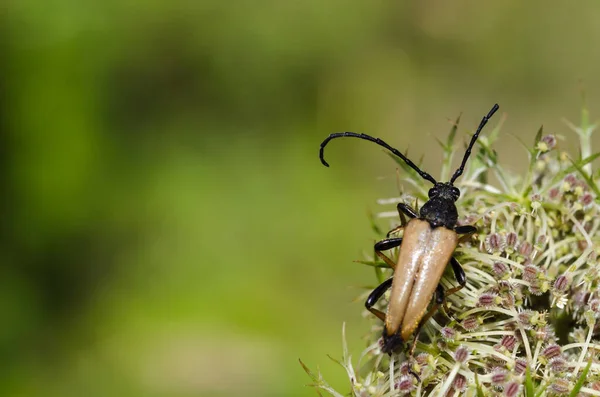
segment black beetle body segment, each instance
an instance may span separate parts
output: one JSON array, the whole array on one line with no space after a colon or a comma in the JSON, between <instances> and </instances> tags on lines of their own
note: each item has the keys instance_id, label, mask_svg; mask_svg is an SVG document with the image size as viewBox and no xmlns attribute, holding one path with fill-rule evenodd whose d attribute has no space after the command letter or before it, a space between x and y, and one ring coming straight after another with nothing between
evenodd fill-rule
<instances>
[{"instance_id":1,"label":"black beetle body segment","mask_svg":"<svg viewBox=\"0 0 600 397\"><path fill-rule=\"evenodd\" d=\"M465 273L452 255L458 243L458 234L475 232L476 228L472 226L457 226L458 213L455 203L460 196L460 191L452 184L462 174L473 147L481 131L499 107L496 103L487 115L483 117L465 152L461 164L448 182L438 182L429 174L423 171L403 154L380 139L364 134L349 132L331 134L321 143L319 155L321 162L326 166L330 166L324 159L324 149L330 140L343 137L351 137L367 140L385 148L400 158L423 178L435 185L428 191L429 200L421 207L418 218L415 211L405 204L398 204L399 214L405 231L402 238L388 238L375 244L375 250L378 256L395 269L393 278L385 281L371 293L365 304L368 310L384 321L382 351L389 354L394 352L428 319L447 296L460 290L466 283ZM450 261L459 285L445 292L439 283L445 268ZM392 290L386 314L372 307L390 286ZM396 264L380 251L398 247L402 247ZM426 309L435 293L436 301L427 315ZM412 219L404 226L404 213ZM415 336L411 354L416 346L417 336Z\"/></svg>"},{"instance_id":2,"label":"black beetle body segment","mask_svg":"<svg viewBox=\"0 0 600 397\"><path fill-rule=\"evenodd\" d=\"M420 211L420 218L428 221L433 228L443 226L449 229L453 229L457 223L458 213L454 203L460 197L460 190L449 183L437 183L429 192L430 199L423 205Z\"/></svg>"}]
</instances>

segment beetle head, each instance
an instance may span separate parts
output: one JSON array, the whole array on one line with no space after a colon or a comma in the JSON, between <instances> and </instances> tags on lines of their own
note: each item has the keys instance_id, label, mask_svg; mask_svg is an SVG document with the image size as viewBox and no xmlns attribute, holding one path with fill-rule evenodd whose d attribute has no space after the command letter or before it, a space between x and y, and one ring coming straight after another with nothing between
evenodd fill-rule
<instances>
[{"instance_id":1,"label":"beetle head","mask_svg":"<svg viewBox=\"0 0 600 397\"><path fill-rule=\"evenodd\" d=\"M456 224L458 217L457 210L455 204L456 200L460 197L460 191L449 182L447 183L437 183L429 191L429 200L420 208L420 217L428 221L433 228L443 226L449 229L453 229Z\"/></svg>"},{"instance_id":2,"label":"beetle head","mask_svg":"<svg viewBox=\"0 0 600 397\"><path fill-rule=\"evenodd\" d=\"M452 185L451 183L441 183L437 182L428 192L429 199L439 198L447 200L452 200L453 202L457 201L460 196L460 190Z\"/></svg>"}]
</instances>

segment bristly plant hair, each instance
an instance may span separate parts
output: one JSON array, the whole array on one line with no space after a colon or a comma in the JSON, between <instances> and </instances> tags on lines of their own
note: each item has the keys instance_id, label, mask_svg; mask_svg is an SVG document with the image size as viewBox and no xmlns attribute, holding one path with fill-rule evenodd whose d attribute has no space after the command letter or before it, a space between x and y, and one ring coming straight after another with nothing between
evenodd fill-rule
<instances>
[{"instance_id":1,"label":"bristly plant hair","mask_svg":"<svg viewBox=\"0 0 600 397\"><path fill-rule=\"evenodd\" d=\"M329 167L329 165L324 158L324 148L332 139L344 137L352 137L369 141L385 148L404 161L409 166L415 170L421 177L435 185L437 182L430 174L422 170L414 163L398 150L392 147L384 141L378 138L373 137L366 134L351 132L332 133L320 144L319 158L323 165ZM480 133L489 120L499 108L498 104L495 104L488 114L483 118L478 128L472 138L466 151L461 164L459 168L456 170L449 183L452 185L457 178L462 174L467 161L471 153L471 151Z\"/></svg>"}]
</instances>

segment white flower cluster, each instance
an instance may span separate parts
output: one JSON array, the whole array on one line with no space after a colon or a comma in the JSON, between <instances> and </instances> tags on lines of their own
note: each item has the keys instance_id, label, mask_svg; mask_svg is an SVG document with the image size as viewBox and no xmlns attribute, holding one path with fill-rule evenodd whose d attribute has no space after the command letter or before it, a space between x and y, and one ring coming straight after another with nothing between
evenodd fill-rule
<instances>
[{"instance_id":1,"label":"white flower cluster","mask_svg":"<svg viewBox=\"0 0 600 397\"><path fill-rule=\"evenodd\" d=\"M467 274L466 287L447 298L446 307L422 325L414 357L382 354L379 347L382 325L378 322L369 337L369 344L354 367L345 345L341 363L350 377L350 393L355 396L521 396L600 395L600 266L597 261L600 251L600 191L597 185L600 175L593 172L592 163L600 154L591 154L591 136L594 126L587 124L587 113L584 109L582 127L572 127L580 138L582 158L574 158L557 149L557 138L539 131L531 148L525 147L524 154L529 155L529 168L520 175L513 175L502 167L491 147L499 134L499 126L479 142L465 174L457 185L462 193L457 205L461 224L477 226L478 233L458 246L455 255ZM413 206L427 200L427 183L406 169L411 193L394 199L383 199L379 202L386 207L402 201ZM446 144L442 180L449 176L454 148L455 126ZM375 256L362 262L375 267L379 282L390 277L392 271ZM335 396L343 396L329 387L320 374L314 375L305 367L314 380L314 386ZM379 213L379 218L393 217L396 224L397 213L390 208ZM442 283L449 289L457 284L452 277L444 277ZM376 308L386 311L385 295Z\"/></svg>"}]
</instances>

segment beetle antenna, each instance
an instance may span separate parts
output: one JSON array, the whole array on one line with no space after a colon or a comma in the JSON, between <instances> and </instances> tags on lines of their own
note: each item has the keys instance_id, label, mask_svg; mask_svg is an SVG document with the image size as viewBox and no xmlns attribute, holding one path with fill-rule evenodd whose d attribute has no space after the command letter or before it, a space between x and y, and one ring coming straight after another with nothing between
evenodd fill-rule
<instances>
[{"instance_id":1,"label":"beetle antenna","mask_svg":"<svg viewBox=\"0 0 600 397\"><path fill-rule=\"evenodd\" d=\"M459 168L455 172L450 181L450 184L453 184L456 179L462 174L467 161L471 153L472 148L474 145L480 133L489 120L499 108L498 104L495 104L486 116L483 117L478 128L472 138L466 151L461 164Z\"/></svg>"},{"instance_id":2,"label":"beetle antenna","mask_svg":"<svg viewBox=\"0 0 600 397\"><path fill-rule=\"evenodd\" d=\"M345 132L341 133L335 133L331 134L321 143L320 148L319 157L323 165L329 168L329 164L324 160L324 149L330 140L343 137L353 137L369 141L374 143L387 149L395 155L401 158L406 164L412 168L423 178L429 181L435 185L437 182L431 175L423 171L414 163L398 150L392 147L382 140L378 138L375 138L365 134L360 134L352 132Z\"/></svg>"}]
</instances>

